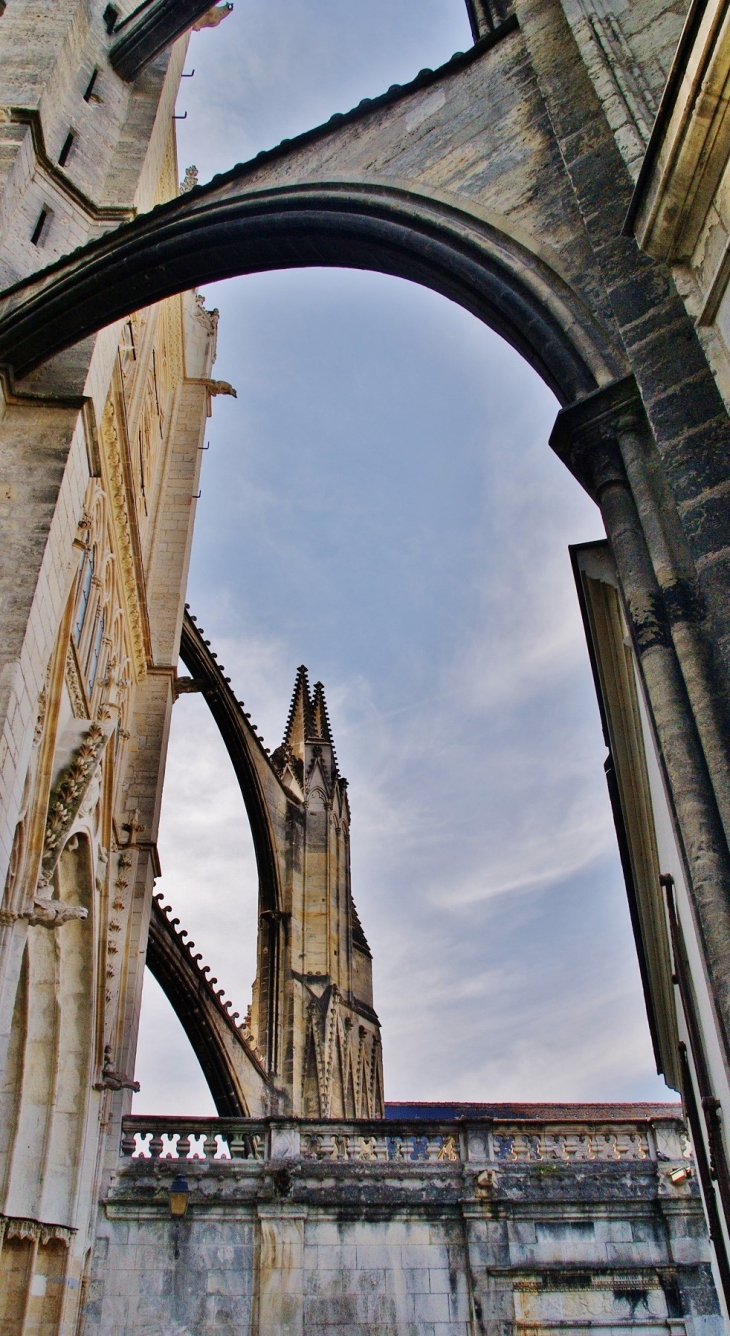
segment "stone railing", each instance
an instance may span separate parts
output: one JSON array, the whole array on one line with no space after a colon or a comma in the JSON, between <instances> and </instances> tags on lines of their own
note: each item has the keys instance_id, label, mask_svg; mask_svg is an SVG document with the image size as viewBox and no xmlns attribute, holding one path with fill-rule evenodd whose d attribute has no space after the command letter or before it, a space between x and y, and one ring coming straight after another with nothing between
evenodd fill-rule
<instances>
[{"instance_id":1,"label":"stone railing","mask_svg":"<svg viewBox=\"0 0 730 1336\"><path fill-rule=\"evenodd\" d=\"M153 1160L215 1161L218 1165L243 1161L274 1161L390 1163L409 1165L464 1163L574 1162L578 1161L637 1162L649 1160L676 1161L690 1159L691 1153L679 1119L667 1117L646 1120L547 1124L543 1122L459 1121L433 1123L409 1121L354 1122L183 1118L133 1116L123 1119L122 1156L143 1166Z\"/></svg>"},{"instance_id":2,"label":"stone railing","mask_svg":"<svg viewBox=\"0 0 730 1336\"><path fill-rule=\"evenodd\" d=\"M270 1135L267 1124L244 1119L193 1118L179 1117L149 1117L132 1115L123 1119L122 1156L140 1161L176 1159L217 1161L234 1160L262 1160L269 1157Z\"/></svg>"}]
</instances>

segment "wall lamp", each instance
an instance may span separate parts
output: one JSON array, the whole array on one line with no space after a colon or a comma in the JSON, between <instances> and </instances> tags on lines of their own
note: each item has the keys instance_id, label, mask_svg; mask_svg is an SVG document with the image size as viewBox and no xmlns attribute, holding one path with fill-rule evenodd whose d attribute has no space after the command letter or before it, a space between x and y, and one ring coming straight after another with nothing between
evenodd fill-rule
<instances>
[{"instance_id":1,"label":"wall lamp","mask_svg":"<svg viewBox=\"0 0 730 1336\"><path fill-rule=\"evenodd\" d=\"M188 1184L186 1180L182 1175L178 1175L172 1183L169 1192L169 1203L171 1216L178 1219L184 1217L187 1211L190 1192Z\"/></svg>"}]
</instances>

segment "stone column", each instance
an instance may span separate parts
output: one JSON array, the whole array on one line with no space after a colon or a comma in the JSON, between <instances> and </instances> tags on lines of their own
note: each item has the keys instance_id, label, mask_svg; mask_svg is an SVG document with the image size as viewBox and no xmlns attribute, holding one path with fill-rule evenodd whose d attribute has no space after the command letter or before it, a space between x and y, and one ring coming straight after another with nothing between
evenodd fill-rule
<instances>
[{"instance_id":1,"label":"stone column","mask_svg":"<svg viewBox=\"0 0 730 1336\"><path fill-rule=\"evenodd\" d=\"M672 506L653 506L647 476L642 469L642 433L650 437L632 379L609 387L559 415L550 443L600 507L621 584L622 595L674 821L677 842L683 858L699 943L702 951L726 1059L730 1063L730 851L720 805L728 786L728 730L722 733L723 694L717 687L712 642L704 628L700 595L688 578L678 578L672 552Z\"/></svg>"}]
</instances>

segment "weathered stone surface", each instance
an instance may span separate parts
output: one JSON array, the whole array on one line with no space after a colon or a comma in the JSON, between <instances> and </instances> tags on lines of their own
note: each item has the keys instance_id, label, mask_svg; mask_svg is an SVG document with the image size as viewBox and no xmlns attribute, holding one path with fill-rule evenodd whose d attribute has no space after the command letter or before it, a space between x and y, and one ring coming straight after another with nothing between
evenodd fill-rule
<instances>
[{"instance_id":1,"label":"weathered stone surface","mask_svg":"<svg viewBox=\"0 0 730 1336\"><path fill-rule=\"evenodd\" d=\"M689 1163L682 1153L681 1125L659 1105L648 1122L608 1121L611 1106L591 1122L500 1121L497 1105L494 1120L478 1122L291 1123L307 1151L276 1171L270 1158L278 1124L243 1124L260 1136L258 1157L183 1162L191 1199L184 1221L173 1223L166 1212L169 1187L182 1161L138 1159L119 1162L98 1227L92 1301L87 1314L88 1330L130 1336L145 1315L153 1330L212 1331L223 1321L219 1296L234 1300L227 1330L238 1331L253 1295L255 1330L316 1332L455 1333L495 1330L497 1322L538 1322L545 1330L582 1318L600 1326L632 1324L657 1333L672 1318L704 1317L708 1332L721 1329L696 1181L690 1176L675 1186L669 1175ZM159 1268L153 1300L142 1296L152 1248ZM144 1135L145 1119L128 1120L125 1133ZM220 1126L231 1145L237 1124L221 1122ZM657 1160L660 1143L681 1159Z\"/></svg>"},{"instance_id":2,"label":"weathered stone surface","mask_svg":"<svg viewBox=\"0 0 730 1336\"><path fill-rule=\"evenodd\" d=\"M229 274L300 265L358 265L427 284L489 323L523 353L564 404L552 443L601 506L611 551L615 634L603 643L634 684L635 746L623 770L646 799L639 824L654 883L643 885L643 933L656 926L653 993L670 1010L660 1043L675 1047L663 1069L684 1087L722 1287L730 1295L722 1219L730 1220L726 1133L730 1118L730 521L729 141L722 94L729 39L718 0L697 9L677 46L685 5L653 0L622 6L580 0L469 0L475 48L180 197L171 121L186 45L183 37L128 83L114 72L112 21L102 0L11 0L0 17L4 89L0 128L0 355L3 361L0 482L0 871L5 885L0 913L0 1312L7 1329L75 1333L82 1279L90 1280L85 1332L417 1332L420 1336L574 1328L711 1333L719 1322L699 1199L671 1117L581 1114L509 1111L413 1124L282 1122L203 1125L203 1156L228 1135L232 1160L184 1160L192 1191L189 1215L171 1222L163 1122L150 1127L151 1163L117 1162L118 1134L129 1105L153 882L159 866L155 844L205 420L220 385L211 380L217 318L184 289ZM367 946L353 914L328 927L325 901L304 891L347 883L347 802L323 721L291 730L279 757L269 759L239 719L238 743L261 790L252 820L282 828L259 842L264 926L250 1036L259 1043L262 1088L278 1075L294 1113L377 1113L382 1103ZM52 782L70 729L101 720L116 735L68 828L52 804ZM308 915L312 950L305 974L282 991L271 962L284 917L294 940ZM58 909L40 924L35 895L54 831L68 837L54 875ZM352 1059L356 1025L373 1050L334 1090L333 1035ZM201 993L223 1049L236 1029L206 984ZM159 0L131 21L130 32L183 12ZM210 663L202 675L224 715L227 691ZM625 232L629 204L652 258ZM175 984L188 1001L199 981L194 969ZM327 713L307 691L300 716ZM94 1277L84 1272L95 1233Z\"/></svg>"}]
</instances>

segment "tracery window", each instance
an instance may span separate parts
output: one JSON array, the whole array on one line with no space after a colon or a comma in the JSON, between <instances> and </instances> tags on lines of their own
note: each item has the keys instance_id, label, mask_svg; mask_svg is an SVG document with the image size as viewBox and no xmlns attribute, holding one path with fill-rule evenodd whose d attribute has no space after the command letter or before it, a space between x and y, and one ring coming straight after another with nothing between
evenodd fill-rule
<instances>
[{"instance_id":1,"label":"tracery window","mask_svg":"<svg viewBox=\"0 0 730 1336\"><path fill-rule=\"evenodd\" d=\"M105 624L105 610L101 609L99 613L94 637L92 643L87 670L88 692L92 692L96 678L103 641Z\"/></svg>"},{"instance_id":2,"label":"tracery window","mask_svg":"<svg viewBox=\"0 0 730 1336\"><path fill-rule=\"evenodd\" d=\"M123 328L119 346L119 362L123 386L125 390L135 373L138 365L138 350L141 333L138 319L135 314L126 321Z\"/></svg>"},{"instance_id":3,"label":"tracery window","mask_svg":"<svg viewBox=\"0 0 730 1336\"><path fill-rule=\"evenodd\" d=\"M79 645L84 627L94 572L95 562L95 547L87 547L84 553L78 579L78 590L77 607L74 631L74 637L77 645Z\"/></svg>"},{"instance_id":4,"label":"tracery window","mask_svg":"<svg viewBox=\"0 0 730 1336\"><path fill-rule=\"evenodd\" d=\"M152 443L153 421L156 416L154 383L151 373L148 378L138 433L138 482L139 492L145 516L148 514L148 486L151 473L152 457Z\"/></svg>"}]
</instances>

